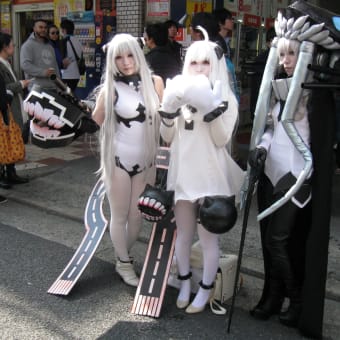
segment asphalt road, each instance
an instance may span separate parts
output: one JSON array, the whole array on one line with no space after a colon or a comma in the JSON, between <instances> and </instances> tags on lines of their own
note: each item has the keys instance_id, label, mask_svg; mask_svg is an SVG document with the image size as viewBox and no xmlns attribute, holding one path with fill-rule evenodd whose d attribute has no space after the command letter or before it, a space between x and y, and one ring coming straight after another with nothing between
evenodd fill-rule
<instances>
[{"instance_id":1,"label":"asphalt road","mask_svg":"<svg viewBox=\"0 0 340 340\"><path fill-rule=\"evenodd\" d=\"M258 229L252 226L251 221L246 243L243 269L244 285L236 301L236 307L230 334L227 333L227 317L212 314L208 308L202 313L195 315L189 315L177 309L174 302L178 292L171 287L167 289L160 317L154 318L135 315L130 312L134 297L135 289L124 284L114 270L112 245L107 232L89 265L69 295L64 297L48 294L47 290L62 271L73 255L85 233L83 217L87 199L97 179L93 173L97 167L96 160L89 158L70 162L62 168L51 168L40 173L32 174L30 183L16 187L6 193L10 200L0 207L0 339L223 339L303 339L296 330L283 327L275 317L265 322L256 321L249 316L248 311L258 300L261 290L262 284L258 242ZM330 253L329 287L325 310L324 331L325 339L340 339L340 304L338 298L338 283L339 235L338 230L332 234ZM133 251L138 269L140 273L146 250L150 227L145 225L140 239ZM237 250L239 227L234 232L222 239L222 249ZM250 217L253 222L255 214L255 210ZM103 209L107 214L107 206Z\"/></svg>"}]
</instances>

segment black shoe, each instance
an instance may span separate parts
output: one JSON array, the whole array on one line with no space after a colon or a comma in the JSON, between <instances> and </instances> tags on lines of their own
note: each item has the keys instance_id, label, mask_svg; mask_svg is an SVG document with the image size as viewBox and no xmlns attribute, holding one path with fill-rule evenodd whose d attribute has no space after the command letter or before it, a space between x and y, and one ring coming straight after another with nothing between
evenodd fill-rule
<instances>
[{"instance_id":1,"label":"black shoe","mask_svg":"<svg viewBox=\"0 0 340 340\"><path fill-rule=\"evenodd\" d=\"M11 187L11 185L6 178L0 178L0 188L5 189L10 189Z\"/></svg>"},{"instance_id":2,"label":"black shoe","mask_svg":"<svg viewBox=\"0 0 340 340\"><path fill-rule=\"evenodd\" d=\"M299 320L301 312L301 303L291 303L286 311L280 313L279 320L281 323L288 327L297 327L298 325Z\"/></svg>"},{"instance_id":3,"label":"black shoe","mask_svg":"<svg viewBox=\"0 0 340 340\"><path fill-rule=\"evenodd\" d=\"M261 320L266 320L270 318L273 315L279 314L282 306L283 300L283 298L276 296L269 296L267 299L262 302L258 303L251 311L250 309L250 315L255 318Z\"/></svg>"},{"instance_id":4,"label":"black shoe","mask_svg":"<svg viewBox=\"0 0 340 340\"><path fill-rule=\"evenodd\" d=\"M7 179L10 184L22 184L27 183L29 182L28 178L18 176L16 173L8 173L7 175Z\"/></svg>"}]
</instances>

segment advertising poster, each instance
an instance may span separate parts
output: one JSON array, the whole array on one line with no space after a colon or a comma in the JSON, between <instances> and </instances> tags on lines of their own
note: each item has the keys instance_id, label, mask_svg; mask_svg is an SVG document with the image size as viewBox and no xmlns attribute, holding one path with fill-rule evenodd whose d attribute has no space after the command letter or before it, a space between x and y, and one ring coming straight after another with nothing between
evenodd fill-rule
<instances>
[{"instance_id":1,"label":"advertising poster","mask_svg":"<svg viewBox=\"0 0 340 340\"><path fill-rule=\"evenodd\" d=\"M61 21L61 18L67 17L69 12L80 11L84 11L85 9L85 0L55 0L54 3L54 21L56 25L59 25Z\"/></svg>"},{"instance_id":2,"label":"advertising poster","mask_svg":"<svg viewBox=\"0 0 340 340\"><path fill-rule=\"evenodd\" d=\"M147 3L147 16L150 17L169 17L170 1L168 0L148 0Z\"/></svg>"},{"instance_id":3,"label":"advertising poster","mask_svg":"<svg viewBox=\"0 0 340 340\"><path fill-rule=\"evenodd\" d=\"M10 34L11 32L11 20L10 5L10 1L1 1L0 4L0 15L1 31L4 33Z\"/></svg>"}]
</instances>

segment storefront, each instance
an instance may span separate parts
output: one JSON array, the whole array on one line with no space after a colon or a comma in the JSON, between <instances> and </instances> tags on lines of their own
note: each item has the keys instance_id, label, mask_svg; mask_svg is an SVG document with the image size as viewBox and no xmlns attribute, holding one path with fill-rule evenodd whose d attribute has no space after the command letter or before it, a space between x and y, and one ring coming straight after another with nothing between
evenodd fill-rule
<instances>
[{"instance_id":1,"label":"storefront","mask_svg":"<svg viewBox=\"0 0 340 340\"><path fill-rule=\"evenodd\" d=\"M20 55L20 47L32 31L33 22L38 19L42 19L49 23L55 23L58 27L63 18L71 19L75 24L75 30L74 35L79 39L83 46L83 50L87 71L85 75L81 77L76 93L80 98L84 98L93 88L99 84L104 62L104 56L102 51L102 47L112 36L116 31L116 16L115 1L91 0L14 0L13 2L9 1L0 1L1 21L2 31L9 33L13 36L16 48L13 59L13 66L17 74L21 75L20 63L19 59Z\"/></svg>"}]
</instances>

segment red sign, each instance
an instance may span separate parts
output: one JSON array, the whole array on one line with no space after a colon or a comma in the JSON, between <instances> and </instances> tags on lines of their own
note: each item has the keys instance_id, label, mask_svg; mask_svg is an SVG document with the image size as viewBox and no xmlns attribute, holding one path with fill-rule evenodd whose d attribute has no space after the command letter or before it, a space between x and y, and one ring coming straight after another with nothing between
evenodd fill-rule
<instances>
[{"instance_id":1,"label":"red sign","mask_svg":"<svg viewBox=\"0 0 340 340\"><path fill-rule=\"evenodd\" d=\"M178 28L178 29L175 39L177 41L184 41L184 28L180 27L182 28Z\"/></svg>"},{"instance_id":2,"label":"red sign","mask_svg":"<svg viewBox=\"0 0 340 340\"><path fill-rule=\"evenodd\" d=\"M272 27L274 27L274 23L275 19L273 18L266 18L265 23L265 27L267 30Z\"/></svg>"},{"instance_id":3,"label":"red sign","mask_svg":"<svg viewBox=\"0 0 340 340\"><path fill-rule=\"evenodd\" d=\"M261 17L259 16L248 14L244 14L243 22L245 26L260 27L261 23Z\"/></svg>"}]
</instances>

